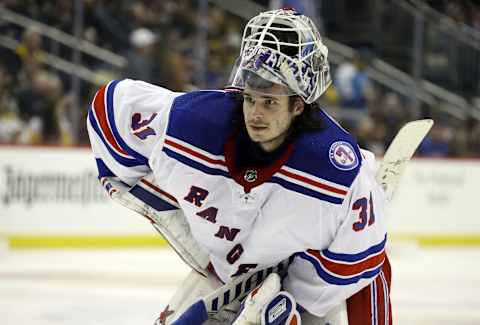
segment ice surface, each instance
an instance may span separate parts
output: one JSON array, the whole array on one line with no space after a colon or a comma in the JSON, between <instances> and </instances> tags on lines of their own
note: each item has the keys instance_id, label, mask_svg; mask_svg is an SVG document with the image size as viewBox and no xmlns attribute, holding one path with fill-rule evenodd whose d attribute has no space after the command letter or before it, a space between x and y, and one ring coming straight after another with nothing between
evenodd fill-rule
<instances>
[{"instance_id":1,"label":"ice surface","mask_svg":"<svg viewBox=\"0 0 480 325\"><path fill-rule=\"evenodd\" d=\"M110 250L12 250L0 255L0 325L57 325L61 324L76 325L111 325L152 324L188 271L188 267L169 249L120 249ZM480 324L480 248L419 248L415 246L393 247L389 250L394 279L392 293L394 312L394 324L409 325Z\"/></svg>"}]
</instances>

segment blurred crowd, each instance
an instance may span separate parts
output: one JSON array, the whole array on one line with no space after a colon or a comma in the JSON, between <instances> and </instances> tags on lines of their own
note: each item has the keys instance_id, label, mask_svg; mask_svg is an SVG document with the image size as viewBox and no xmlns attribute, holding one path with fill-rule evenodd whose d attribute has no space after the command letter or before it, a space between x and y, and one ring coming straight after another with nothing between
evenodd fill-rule
<instances>
[{"instance_id":1,"label":"blurred crowd","mask_svg":"<svg viewBox=\"0 0 480 325\"><path fill-rule=\"evenodd\" d=\"M430 107L421 103L417 103L374 82L367 74L367 69L371 55L368 51L360 50L353 60L344 62L333 69L333 85L327 92L324 99L326 109L341 122L344 127L356 136L360 146L369 150L381 156L390 142L402 126L409 121L424 118L434 118L435 124L417 151L417 155L429 157L480 157L480 121L471 116L462 119L454 118L439 107Z\"/></svg>"},{"instance_id":2,"label":"blurred crowd","mask_svg":"<svg viewBox=\"0 0 480 325\"><path fill-rule=\"evenodd\" d=\"M229 72L238 54L244 21L212 5L202 12L197 0L174 1L170 0L142 1L138 0L129 1L84 0L83 5L83 39L126 58L127 64L122 68L114 68L85 55L81 64L93 71L104 71L107 78L133 78L164 86L175 91L186 91L199 88L216 88L224 86ZM75 101L71 94L72 84L71 77L44 64L44 57L53 50L60 59L72 62L72 49L53 44L52 40L42 36L36 28L21 28L13 24L1 22L0 33L19 41L14 50L0 47L0 93L2 98L0 110L0 142L6 143L71 145L72 143L85 144L87 140L82 116L80 137L76 142L72 133L72 111ZM67 0L49 1L6 1L0 1L0 6L70 34L74 34L74 1ZM83 81L79 101L84 116L97 85ZM203 47L204 41L208 46L207 50L202 52ZM209 62L206 66L201 62Z\"/></svg>"},{"instance_id":3,"label":"blurred crowd","mask_svg":"<svg viewBox=\"0 0 480 325\"><path fill-rule=\"evenodd\" d=\"M205 89L222 88L225 84L230 70L238 54L244 21L210 4L207 10L202 10L199 0L132 0L126 1L84 0L83 39L125 57L127 64L121 69L107 68L104 63L85 56L81 59L83 65L95 71L103 71L115 78L130 78L144 80L177 91L186 91L201 88ZM9 23L0 23L0 33L19 41L14 49L0 48L0 143L71 145L88 143L83 123L90 100L98 85L82 81L80 98L73 98L71 77L46 65L44 58L53 48L58 57L71 61L71 49L56 48L34 28L24 29ZM342 125L357 136L361 145L381 155L401 125L410 120L425 117L433 117L436 123L427 140L422 145L419 152L423 156L451 157L480 156L480 124L476 119L455 120L437 113L435 109L416 105L405 98L374 83L366 73L369 57L360 51L354 59L332 67L333 85L322 99L323 106L341 121ZM21 14L70 34L74 33L74 1L66 0L50 1L16 0L0 0L0 5ZM82 111L80 134L78 138L73 133L73 112L78 102ZM206 41L207 49L199 45Z\"/></svg>"},{"instance_id":4,"label":"blurred crowd","mask_svg":"<svg viewBox=\"0 0 480 325\"><path fill-rule=\"evenodd\" d=\"M457 0L453 1L449 0L427 0L426 2L433 8L444 14L449 17L457 23L464 25L467 27L471 27L475 29L480 30L480 1L476 0Z\"/></svg>"}]
</instances>

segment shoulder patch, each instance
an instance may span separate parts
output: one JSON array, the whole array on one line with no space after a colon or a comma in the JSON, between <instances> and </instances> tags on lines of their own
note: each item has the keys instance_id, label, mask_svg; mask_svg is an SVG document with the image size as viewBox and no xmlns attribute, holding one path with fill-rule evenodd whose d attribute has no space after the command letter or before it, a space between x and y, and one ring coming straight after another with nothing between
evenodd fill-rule
<instances>
[{"instance_id":1,"label":"shoulder patch","mask_svg":"<svg viewBox=\"0 0 480 325\"><path fill-rule=\"evenodd\" d=\"M329 158L331 163L338 169L343 171L347 171L355 169L359 163L359 159L352 145L345 141L336 141L330 146L329 153Z\"/></svg>"}]
</instances>

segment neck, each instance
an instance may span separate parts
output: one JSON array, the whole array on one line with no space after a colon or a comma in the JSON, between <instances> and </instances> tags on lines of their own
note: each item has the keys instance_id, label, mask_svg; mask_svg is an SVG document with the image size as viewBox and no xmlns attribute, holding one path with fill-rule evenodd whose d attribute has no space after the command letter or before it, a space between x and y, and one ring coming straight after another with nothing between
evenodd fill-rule
<instances>
[{"instance_id":1,"label":"neck","mask_svg":"<svg viewBox=\"0 0 480 325\"><path fill-rule=\"evenodd\" d=\"M288 139L283 141L278 145L273 148L273 146L268 147L269 151L265 150L264 146L257 142L253 142L250 138L246 130L241 133L237 139L237 166L241 167L250 166L266 166L274 162L284 151L290 141Z\"/></svg>"},{"instance_id":2,"label":"neck","mask_svg":"<svg viewBox=\"0 0 480 325\"><path fill-rule=\"evenodd\" d=\"M281 135L283 136L270 140L272 141L258 143L259 147L264 151L268 153L270 153L282 146L282 145L285 141L286 136L285 135Z\"/></svg>"}]
</instances>

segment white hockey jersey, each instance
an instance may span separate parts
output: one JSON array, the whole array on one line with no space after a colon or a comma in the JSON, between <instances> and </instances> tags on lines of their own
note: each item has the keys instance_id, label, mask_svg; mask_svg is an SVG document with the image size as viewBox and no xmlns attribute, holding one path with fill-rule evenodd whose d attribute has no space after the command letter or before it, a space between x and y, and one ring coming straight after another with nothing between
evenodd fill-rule
<instances>
[{"instance_id":1,"label":"white hockey jersey","mask_svg":"<svg viewBox=\"0 0 480 325\"><path fill-rule=\"evenodd\" d=\"M182 209L191 227L193 236L208 253L216 273L224 282L243 273L270 267L290 257L292 262L283 281L284 288L294 295L300 305L312 314L323 316L332 308L370 283L379 273L385 260L386 222L384 215L384 193L374 179L374 160L372 154L359 149L354 139L323 111L319 113L325 127L319 131L300 135L279 159L267 167L237 168L235 156L242 153L236 147L236 136L232 129L232 119L240 104L233 93L222 91L199 91L181 94L142 82L128 80L114 81L97 92L88 115L88 130L100 177L115 175L129 185L153 170L158 185L165 194L166 202L151 202L158 207L172 208L172 201Z\"/></svg>"}]
</instances>

